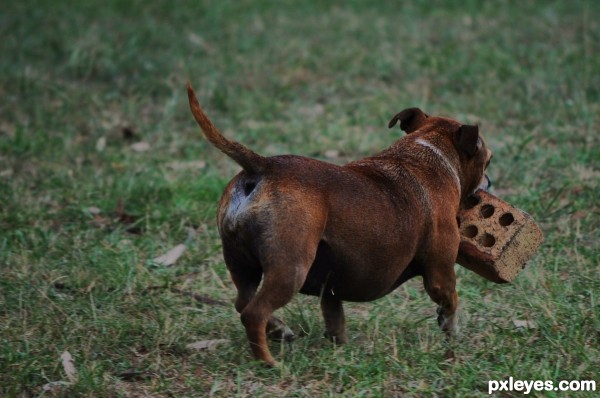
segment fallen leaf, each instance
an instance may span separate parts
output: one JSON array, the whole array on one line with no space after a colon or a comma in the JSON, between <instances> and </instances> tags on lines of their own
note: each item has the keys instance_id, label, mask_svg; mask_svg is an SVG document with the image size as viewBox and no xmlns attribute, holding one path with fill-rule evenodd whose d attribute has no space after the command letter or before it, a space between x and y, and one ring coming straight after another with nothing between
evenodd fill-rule
<instances>
[{"instance_id":1,"label":"fallen leaf","mask_svg":"<svg viewBox=\"0 0 600 398\"><path fill-rule=\"evenodd\" d=\"M204 38L193 32L189 32L191 33L188 33L188 39L190 43L201 48L208 53L211 53L213 49L212 48L206 41Z\"/></svg>"},{"instance_id":2,"label":"fallen leaf","mask_svg":"<svg viewBox=\"0 0 600 398\"><path fill-rule=\"evenodd\" d=\"M69 383L62 381L55 381L53 382L49 382L42 386L42 390L45 392L49 392L51 393L55 392L61 388L64 387L69 386Z\"/></svg>"},{"instance_id":3,"label":"fallen leaf","mask_svg":"<svg viewBox=\"0 0 600 398\"><path fill-rule=\"evenodd\" d=\"M428 386L428 384L423 380L416 380L414 381L410 381L408 382L408 386L413 389L419 390L423 390L427 388Z\"/></svg>"},{"instance_id":4,"label":"fallen leaf","mask_svg":"<svg viewBox=\"0 0 600 398\"><path fill-rule=\"evenodd\" d=\"M534 329L538 327L534 321L523 320L513 319L512 321L515 327L519 328Z\"/></svg>"},{"instance_id":5,"label":"fallen leaf","mask_svg":"<svg viewBox=\"0 0 600 398\"><path fill-rule=\"evenodd\" d=\"M61 355L62 365L66 375L68 379L71 383L75 382L77 378L77 372L75 368L73 359L71 355L68 351L64 351Z\"/></svg>"},{"instance_id":6,"label":"fallen leaf","mask_svg":"<svg viewBox=\"0 0 600 398\"><path fill-rule=\"evenodd\" d=\"M191 244L192 244L196 237L197 231L197 229L193 228L188 228L188 234L184 244L188 246Z\"/></svg>"},{"instance_id":7,"label":"fallen leaf","mask_svg":"<svg viewBox=\"0 0 600 398\"><path fill-rule=\"evenodd\" d=\"M195 45L199 46L203 46L204 44L204 39L200 36L197 34L193 32L189 32L191 33L188 33L188 38L189 42Z\"/></svg>"},{"instance_id":8,"label":"fallen leaf","mask_svg":"<svg viewBox=\"0 0 600 398\"><path fill-rule=\"evenodd\" d=\"M205 350L214 351L218 345L219 345L231 342L227 339L216 339L212 340L207 340L199 341L185 345L187 349L201 350Z\"/></svg>"},{"instance_id":9,"label":"fallen leaf","mask_svg":"<svg viewBox=\"0 0 600 398\"><path fill-rule=\"evenodd\" d=\"M106 147L106 137L103 136L98 139L96 145L96 150L99 152L103 152Z\"/></svg>"},{"instance_id":10,"label":"fallen leaf","mask_svg":"<svg viewBox=\"0 0 600 398\"><path fill-rule=\"evenodd\" d=\"M5 122L3 121L4 122L0 122L0 135L5 135L10 137L14 137L15 135L16 128L14 124Z\"/></svg>"},{"instance_id":11,"label":"fallen leaf","mask_svg":"<svg viewBox=\"0 0 600 398\"><path fill-rule=\"evenodd\" d=\"M86 293L90 293L93 289L95 286L95 282L97 281L93 280L84 290Z\"/></svg>"},{"instance_id":12,"label":"fallen leaf","mask_svg":"<svg viewBox=\"0 0 600 398\"><path fill-rule=\"evenodd\" d=\"M111 224L111 220L98 214L95 214L93 219L91 223L96 227L99 228L104 228L110 225Z\"/></svg>"},{"instance_id":13,"label":"fallen leaf","mask_svg":"<svg viewBox=\"0 0 600 398\"><path fill-rule=\"evenodd\" d=\"M299 107L298 112L301 116L308 117L316 117L322 115L325 111L325 107L321 104L316 104L312 106Z\"/></svg>"},{"instance_id":14,"label":"fallen leaf","mask_svg":"<svg viewBox=\"0 0 600 398\"><path fill-rule=\"evenodd\" d=\"M170 266L174 264L183 254L187 248L194 240L196 236L196 230L193 228L188 228L188 235L184 243L179 244L171 249L166 253L152 260L155 264L166 266Z\"/></svg>"},{"instance_id":15,"label":"fallen leaf","mask_svg":"<svg viewBox=\"0 0 600 398\"><path fill-rule=\"evenodd\" d=\"M204 313L205 311L206 310L194 307L182 307L181 309L185 311L197 312L201 312Z\"/></svg>"},{"instance_id":16,"label":"fallen leaf","mask_svg":"<svg viewBox=\"0 0 600 398\"><path fill-rule=\"evenodd\" d=\"M171 169L176 171L189 170L198 170L202 169L206 167L206 162L201 160L196 161L176 161L170 162L166 165Z\"/></svg>"},{"instance_id":17,"label":"fallen leaf","mask_svg":"<svg viewBox=\"0 0 600 398\"><path fill-rule=\"evenodd\" d=\"M571 218L574 220L581 220L587 217L588 216L588 212L584 211L577 211L571 215Z\"/></svg>"},{"instance_id":18,"label":"fallen leaf","mask_svg":"<svg viewBox=\"0 0 600 398\"><path fill-rule=\"evenodd\" d=\"M153 259L152 261L158 265L169 266L173 265L183 254L187 247L185 244L179 244L173 248L166 253L160 256Z\"/></svg>"},{"instance_id":19,"label":"fallen leaf","mask_svg":"<svg viewBox=\"0 0 600 398\"><path fill-rule=\"evenodd\" d=\"M324 152L324 156L329 159L335 159L339 158L340 154L338 150L334 149L329 149L331 150L327 150Z\"/></svg>"},{"instance_id":20,"label":"fallen leaf","mask_svg":"<svg viewBox=\"0 0 600 398\"><path fill-rule=\"evenodd\" d=\"M592 167L588 167L580 164L576 164L572 166L573 171L577 174L582 181L588 181L597 182L600 178L600 171Z\"/></svg>"},{"instance_id":21,"label":"fallen leaf","mask_svg":"<svg viewBox=\"0 0 600 398\"><path fill-rule=\"evenodd\" d=\"M131 145L130 148L136 152L145 152L149 150L150 150L151 147L150 144L144 141L140 141Z\"/></svg>"}]
</instances>

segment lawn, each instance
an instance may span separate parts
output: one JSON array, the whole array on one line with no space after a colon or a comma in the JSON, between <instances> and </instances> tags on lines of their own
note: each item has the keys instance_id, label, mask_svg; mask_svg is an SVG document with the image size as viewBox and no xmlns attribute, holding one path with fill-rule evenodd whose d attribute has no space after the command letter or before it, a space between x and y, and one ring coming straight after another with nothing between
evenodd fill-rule
<instances>
[{"instance_id":1,"label":"lawn","mask_svg":"<svg viewBox=\"0 0 600 398\"><path fill-rule=\"evenodd\" d=\"M12 397L357 396L398 396L417 397L488 396L488 380L600 380L600 3L595 1L414 1L410 2L232 1L48 1L22 0L0 5L0 314L0 396ZM225 185L239 168L204 140L187 107L186 82L191 81L207 113L226 135L265 155L297 153L340 164L384 149L404 133L387 129L387 121L400 110L416 105L429 113L478 124L495 156L489 170L497 195L528 212L541 224L546 242L513 284L496 285L457 265L461 333L453 343L445 342L435 320L435 307L416 278L377 302L345 305L350 344L336 347L325 339L317 298L298 296L279 314L300 337L293 343L272 343L271 349L280 366L270 370L253 361L233 300L236 292L224 265L215 220L216 204ZM160 265L155 259L185 241L187 249L172 266ZM532 391L528 396L591 397L591 392ZM504 391L497 396L523 396L524 392Z\"/></svg>"}]
</instances>

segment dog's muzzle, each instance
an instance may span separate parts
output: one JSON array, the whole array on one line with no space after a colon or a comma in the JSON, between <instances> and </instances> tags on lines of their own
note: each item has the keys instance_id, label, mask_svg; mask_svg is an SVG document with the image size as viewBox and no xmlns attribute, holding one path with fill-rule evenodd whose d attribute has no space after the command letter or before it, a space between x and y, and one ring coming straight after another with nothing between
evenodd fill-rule
<instances>
[{"instance_id":1,"label":"dog's muzzle","mask_svg":"<svg viewBox=\"0 0 600 398\"><path fill-rule=\"evenodd\" d=\"M479 189L486 191L488 191L492 186L492 182L488 175L486 174L485 173L482 179L478 188Z\"/></svg>"}]
</instances>

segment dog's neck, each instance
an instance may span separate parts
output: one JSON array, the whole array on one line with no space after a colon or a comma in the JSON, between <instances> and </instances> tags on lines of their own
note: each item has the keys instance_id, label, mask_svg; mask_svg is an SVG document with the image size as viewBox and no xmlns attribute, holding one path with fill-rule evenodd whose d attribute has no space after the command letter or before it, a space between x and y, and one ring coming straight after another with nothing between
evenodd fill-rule
<instances>
[{"instance_id":1,"label":"dog's neck","mask_svg":"<svg viewBox=\"0 0 600 398\"><path fill-rule=\"evenodd\" d=\"M457 189L460 195L461 191L462 193L460 177L458 172L456 168L452 163L436 146L422 138L417 138L415 141L417 144L429 149L441 162L443 166L452 176L455 181Z\"/></svg>"}]
</instances>

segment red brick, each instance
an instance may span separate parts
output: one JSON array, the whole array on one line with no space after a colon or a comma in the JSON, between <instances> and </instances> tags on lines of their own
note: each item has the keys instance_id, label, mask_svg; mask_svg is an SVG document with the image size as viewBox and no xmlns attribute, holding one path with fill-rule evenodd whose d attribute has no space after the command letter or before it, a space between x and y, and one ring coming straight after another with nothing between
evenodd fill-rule
<instances>
[{"instance_id":1,"label":"red brick","mask_svg":"<svg viewBox=\"0 0 600 398\"><path fill-rule=\"evenodd\" d=\"M461 265L496 283L502 283L511 282L524 267L527 262L538 249L543 240L542 231L530 215L485 191L477 191L459 213L459 222L461 234L461 240L457 262Z\"/></svg>"}]
</instances>

